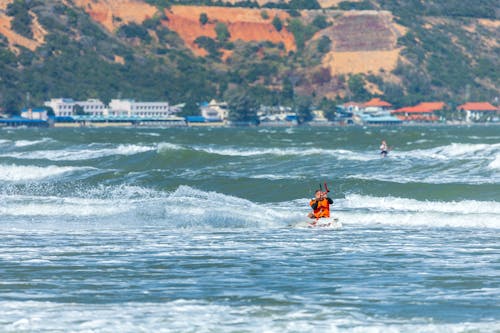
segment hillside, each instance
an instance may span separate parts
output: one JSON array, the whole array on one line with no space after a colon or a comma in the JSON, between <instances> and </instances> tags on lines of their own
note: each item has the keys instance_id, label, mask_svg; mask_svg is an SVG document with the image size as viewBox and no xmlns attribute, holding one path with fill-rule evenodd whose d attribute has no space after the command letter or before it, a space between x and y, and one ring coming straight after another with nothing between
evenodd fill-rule
<instances>
[{"instance_id":1,"label":"hillside","mask_svg":"<svg viewBox=\"0 0 500 333\"><path fill-rule=\"evenodd\" d=\"M56 0L48 2L17 0L0 0L0 107L12 113L28 103L38 104L51 97L99 98L105 101L120 96L146 100L160 99L174 102L194 102L223 97L232 88L242 88L262 104L291 104L299 95L313 101L350 99L363 100L380 94L397 106L434 99L459 103L466 100L491 100L500 95L499 83L500 25L495 1L479 0L481 7L467 7L460 1L415 3L409 0L321 1L292 0L288 1L229 1L226 7L204 5L197 5L198 1L106 0Z\"/></svg>"}]
</instances>

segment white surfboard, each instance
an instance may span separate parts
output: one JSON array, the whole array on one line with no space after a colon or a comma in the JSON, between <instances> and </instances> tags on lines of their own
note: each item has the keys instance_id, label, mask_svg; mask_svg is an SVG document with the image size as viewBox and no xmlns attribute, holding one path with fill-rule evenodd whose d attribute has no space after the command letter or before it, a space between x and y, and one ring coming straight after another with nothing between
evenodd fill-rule
<instances>
[{"instance_id":1,"label":"white surfboard","mask_svg":"<svg viewBox=\"0 0 500 333\"><path fill-rule=\"evenodd\" d=\"M290 225L291 227L296 228L308 228L329 229L337 229L337 230L342 228L342 224L339 219L334 217L329 217L331 218L325 218L306 220L295 223Z\"/></svg>"}]
</instances>

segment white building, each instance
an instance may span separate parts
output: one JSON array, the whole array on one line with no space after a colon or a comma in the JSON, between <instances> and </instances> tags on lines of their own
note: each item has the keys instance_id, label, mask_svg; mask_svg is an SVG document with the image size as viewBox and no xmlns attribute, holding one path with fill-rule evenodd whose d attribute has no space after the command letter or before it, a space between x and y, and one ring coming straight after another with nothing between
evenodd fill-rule
<instances>
[{"instance_id":1,"label":"white building","mask_svg":"<svg viewBox=\"0 0 500 333\"><path fill-rule=\"evenodd\" d=\"M29 108L27 109L23 109L21 113L21 117L23 118L35 120L42 120L46 121L48 119L48 115L46 110L45 109L37 108Z\"/></svg>"},{"instance_id":2,"label":"white building","mask_svg":"<svg viewBox=\"0 0 500 333\"><path fill-rule=\"evenodd\" d=\"M487 102L468 102L457 107L457 109L465 112L466 120L468 122L472 122L483 121L481 122L490 121L497 121L500 113L500 108L497 107Z\"/></svg>"},{"instance_id":3,"label":"white building","mask_svg":"<svg viewBox=\"0 0 500 333\"><path fill-rule=\"evenodd\" d=\"M44 105L53 109L55 116L60 117L68 116L72 116L76 114L76 107L80 106L87 115L96 116L106 116L107 110L106 106L98 99L89 99L85 101L74 101L73 99L61 98L57 98L45 102Z\"/></svg>"},{"instance_id":4,"label":"white building","mask_svg":"<svg viewBox=\"0 0 500 333\"><path fill-rule=\"evenodd\" d=\"M136 102L135 100L127 99L122 100L116 99L112 99L109 105L109 116L124 116L128 117L151 118L164 118L168 117L172 115L180 109L177 108L171 108L168 102Z\"/></svg>"},{"instance_id":5,"label":"white building","mask_svg":"<svg viewBox=\"0 0 500 333\"><path fill-rule=\"evenodd\" d=\"M201 115L209 122L215 122L227 120L228 116L228 106L226 102L217 102L216 100L212 100L209 104L201 107Z\"/></svg>"}]
</instances>

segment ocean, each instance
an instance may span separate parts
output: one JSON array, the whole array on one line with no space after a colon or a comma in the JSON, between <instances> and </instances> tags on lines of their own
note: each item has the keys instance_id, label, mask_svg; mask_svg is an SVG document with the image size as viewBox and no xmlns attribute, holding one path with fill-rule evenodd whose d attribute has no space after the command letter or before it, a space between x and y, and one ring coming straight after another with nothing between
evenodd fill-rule
<instances>
[{"instance_id":1,"label":"ocean","mask_svg":"<svg viewBox=\"0 0 500 333\"><path fill-rule=\"evenodd\" d=\"M0 332L455 332L500 332L500 126L426 127L169 128L0 129ZM331 192L332 214L344 224L340 230L289 227L296 222L305 221L313 191L326 182ZM384 138L392 149L387 158L380 158L378 147Z\"/></svg>"}]
</instances>

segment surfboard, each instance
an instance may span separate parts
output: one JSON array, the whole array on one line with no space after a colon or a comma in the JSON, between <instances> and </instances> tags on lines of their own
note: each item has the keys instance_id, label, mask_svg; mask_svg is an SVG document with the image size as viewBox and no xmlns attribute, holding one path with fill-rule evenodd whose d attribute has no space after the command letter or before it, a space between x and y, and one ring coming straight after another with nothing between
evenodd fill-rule
<instances>
[{"instance_id":1,"label":"surfboard","mask_svg":"<svg viewBox=\"0 0 500 333\"><path fill-rule=\"evenodd\" d=\"M323 229L337 229L337 230L342 228L342 224L339 219L334 217L329 217L331 218L322 218L315 220L307 220L296 222L298 223L291 224L288 226L295 228L312 228Z\"/></svg>"}]
</instances>

